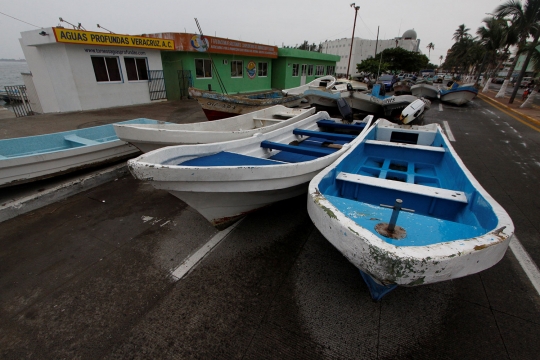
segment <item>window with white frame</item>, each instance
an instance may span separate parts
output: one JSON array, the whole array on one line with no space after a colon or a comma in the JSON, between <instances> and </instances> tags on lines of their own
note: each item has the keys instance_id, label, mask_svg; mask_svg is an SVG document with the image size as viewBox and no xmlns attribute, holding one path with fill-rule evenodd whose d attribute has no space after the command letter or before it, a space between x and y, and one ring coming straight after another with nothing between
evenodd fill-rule
<instances>
[{"instance_id":1,"label":"window with white frame","mask_svg":"<svg viewBox=\"0 0 540 360\"><path fill-rule=\"evenodd\" d=\"M299 76L299 64L293 64L292 71L292 76L295 77Z\"/></svg>"},{"instance_id":2,"label":"window with white frame","mask_svg":"<svg viewBox=\"0 0 540 360\"><path fill-rule=\"evenodd\" d=\"M121 82L122 80L120 70L119 57L110 57L92 56L91 59L97 83L98 82Z\"/></svg>"},{"instance_id":3,"label":"window with white frame","mask_svg":"<svg viewBox=\"0 0 540 360\"><path fill-rule=\"evenodd\" d=\"M322 65L317 65L316 67L316 71L315 75L318 76L324 75L324 66Z\"/></svg>"},{"instance_id":4,"label":"window with white frame","mask_svg":"<svg viewBox=\"0 0 540 360\"><path fill-rule=\"evenodd\" d=\"M268 63L266 62L259 62L258 65L258 77L267 77L268 71Z\"/></svg>"},{"instance_id":5,"label":"window with white frame","mask_svg":"<svg viewBox=\"0 0 540 360\"><path fill-rule=\"evenodd\" d=\"M212 78L212 69L211 60L209 59L195 59L196 78Z\"/></svg>"},{"instance_id":6,"label":"window with white frame","mask_svg":"<svg viewBox=\"0 0 540 360\"><path fill-rule=\"evenodd\" d=\"M243 77L243 61L239 60L235 60L231 61L231 77L235 78L239 78Z\"/></svg>"},{"instance_id":7,"label":"window with white frame","mask_svg":"<svg viewBox=\"0 0 540 360\"><path fill-rule=\"evenodd\" d=\"M310 76L314 75L313 74L314 69L314 65L308 65L308 71L307 75Z\"/></svg>"},{"instance_id":8,"label":"window with white frame","mask_svg":"<svg viewBox=\"0 0 540 360\"><path fill-rule=\"evenodd\" d=\"M148 80L147 58L131 58L125 57L124 60L127 76L128 81Z\"/></svg>"}]
</instances>

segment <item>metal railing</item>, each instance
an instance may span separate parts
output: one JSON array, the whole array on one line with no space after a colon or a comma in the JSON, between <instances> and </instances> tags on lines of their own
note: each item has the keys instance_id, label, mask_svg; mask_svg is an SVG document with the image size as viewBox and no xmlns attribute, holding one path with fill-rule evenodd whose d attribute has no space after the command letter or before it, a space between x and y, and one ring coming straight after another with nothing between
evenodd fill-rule
<instances>
[{"instance_id":1,"label":"metal railing","mask_svg":"<svg viewBox=\"0 0 540 360\"><path fill-rule=\"evenodd\" d=\"M6 94L5 93L4 98L8 103L12 104L12 107L17 118L25 116L34 115L27 97L26 89L26 85L17 85L15 86L5 86Z\"/></svg>"},{"instance_id":2,"label":"metal railing","mask_svg":"<svg viewBox=\"0 0 540 360\"><path fill-rule=\"evenodd\" d=\"M150 100L155 100L166 99L167 97L163 70L148 70L149 76L148 84L149 88Z\"/></svg>"}]
</instances>

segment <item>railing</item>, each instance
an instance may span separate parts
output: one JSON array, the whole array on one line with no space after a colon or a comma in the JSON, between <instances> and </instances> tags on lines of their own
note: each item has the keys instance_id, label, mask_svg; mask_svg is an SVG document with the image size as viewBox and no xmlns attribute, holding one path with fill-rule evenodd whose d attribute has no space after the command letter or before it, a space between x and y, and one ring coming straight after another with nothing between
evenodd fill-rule
<instances>
[{"instance_id":1,"label":"railing","mask_svg":"<svg viewBox=\"0 0 540 360\"><path fill-rule=\"evenodd\" d=\"M34 115L34 113L31 108L26 92L26 85L18 85L16 86L5 86L6 94L5 93L4 98L8 103L12 103L12 107L17 118L25 116Z\"/></svg>"},{"instance_id":2,"label":"railing","mask_svg":"<svg viewBox=\"0 0 540 360\"><path fill-rule=\"evenodd\" d=\"M163 70L149 70L149 77L148 84L149 86L150 100L155 100L166 99L167 97Z\"/></svg>"}]
</instances>

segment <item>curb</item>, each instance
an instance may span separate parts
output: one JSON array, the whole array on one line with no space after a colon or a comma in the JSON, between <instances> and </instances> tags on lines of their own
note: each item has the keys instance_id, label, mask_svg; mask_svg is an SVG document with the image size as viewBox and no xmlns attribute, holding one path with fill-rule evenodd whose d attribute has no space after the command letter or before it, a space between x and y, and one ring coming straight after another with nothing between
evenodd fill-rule
<instances>
[{"instance_id":1,"label":"curb","mask_svg":"<svg viewBox=\"0 0 540 360\"><path fill-rule=\"evenodd\" d=\"M88 190L120 177L129 173L126 162L113 166L76 179L70 180L39 193L26 196L0 205L0 222L2 222L23 214L43 207L84 191Z\"/></svg>"},{"instance_id":2,"label":"curb","mask_svg":"<svg viewBox=\"0 0 540 360\"><path fill-rule=\"evenodd\" d=\"M479 93L477 96L483 100L495 105L502 107L506 110L511 112L518 116L525 118L530 121L537 123L539 122L539 120L533 118L505 105L485 95Z\"/></svg>"}]
</instances>

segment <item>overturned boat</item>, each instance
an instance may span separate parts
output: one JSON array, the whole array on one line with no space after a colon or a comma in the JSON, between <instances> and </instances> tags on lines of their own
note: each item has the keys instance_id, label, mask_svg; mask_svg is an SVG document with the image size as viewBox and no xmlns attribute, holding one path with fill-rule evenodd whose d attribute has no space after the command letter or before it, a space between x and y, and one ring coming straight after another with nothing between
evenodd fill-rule
<instances>
[{"instance_id":1,"label":"overturned boat","mask_svg":"<svg viewBox=\"0 0 540 360\"><path fill-rule=\"evenodd\" d=\"M420 98L421 97L427 98L434 99L438 98L439 92L439 88L433 84L433 82L423 79L421 79L411 86L411 91L412 95Z\"/></svg>"},{"instance_id":2,"label":"overturned boat","mask_svg":"<svg viewBox=\"0 0 540 360\"><path fill-rule=\"evenodd\" d=\"M461 85L455 82L454 82L446 89L440 89L440 101L451 103L460 106L465 104L469 102L475 98L478 94L478 89L472 84L465 84Z\"/></svg>"},{"instance_id":3,"label":"overturned boat","mask_svg":"<svg viewBox=\"0 0 540 360\"><path fill-rule=\"evenodd\" d=\"M359 268L373 298L378 300L397 286L415 286L459 278L485 270L501 260L514 233L514 226L508 214L482 187L464 165L437 124L418 126L397 125L381 118L359 141L355 141L345 155L314 177L309 186L308 201L308 212L316 227L349 261Z\"/></svg>"},{"instance_id":4,"label":"overturned boat","mask_svg":"<svg viewBox=\"0 0 540 360\"><path fill-rule=\"evenodd\" d=\"M331 119L326 112L320 112L296 123L265 134L258 133L249 138L218 143L187 146L167 147L150 152L128 162L129 168L134 177L151 183L155 188L169 191L173 195L179 198L196 210L215 226L223 228L250 212L275 202L302 194L307 190L307 184L315 175L342 155L355 140L358 134L369 127L373 116L350 124Z\"/></svg>"}]
</instances>

